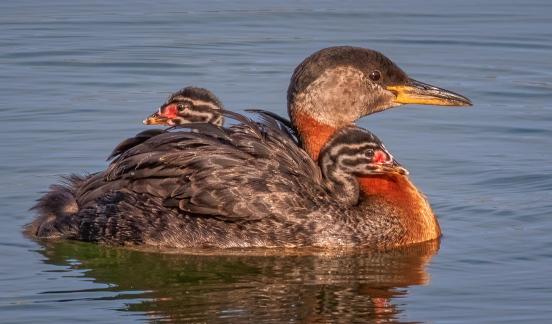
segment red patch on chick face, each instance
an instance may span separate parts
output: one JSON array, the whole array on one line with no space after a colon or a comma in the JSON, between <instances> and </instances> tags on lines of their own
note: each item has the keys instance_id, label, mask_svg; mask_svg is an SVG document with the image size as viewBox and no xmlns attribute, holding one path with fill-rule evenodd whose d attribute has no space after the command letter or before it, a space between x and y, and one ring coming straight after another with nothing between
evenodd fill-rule
<instances>
[{"instance_id":1,"label":"red patch on chick face","mask_svg":"<svg viewBox=\"0 0 552 324\"><path fill-rule=\"evenodd\" d=\"M170 119L176 118L178 113L178 111L177 104L170 104L160 108L159 113L160 116Z\"/></svg>"},{"instance_id":2,"label":"red patch on chick face","mask_svg":"<svg viewBox=\"0 0 552 324\"><path fill-rule=\"evenodd\" d=\"M388 161L388 157L386 153L380 150L376 150L374 153L373 162L375 163L382 164L387 162Z\"/></svg>"}]
</instances>

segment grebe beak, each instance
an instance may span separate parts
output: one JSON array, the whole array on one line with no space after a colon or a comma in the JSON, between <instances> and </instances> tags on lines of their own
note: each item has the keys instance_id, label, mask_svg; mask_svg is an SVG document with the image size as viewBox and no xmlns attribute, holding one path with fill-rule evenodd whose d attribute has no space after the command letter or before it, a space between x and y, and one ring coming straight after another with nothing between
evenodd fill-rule
<instances>
[{"instance_id":1,"label":"grebe beak","mask_svg":"<svg viewBox=\"0 0 552 324\"><path fill-rule=\"evenodd\" d=\"M390 168L392 172L394 172L398 173L402 175L408 175L410 174L409 171L398 162L395 160L394 159L392 165Z\"/></svg>"},{"instance_id":2,"label":"grebe beak","mask_svg":"<svg viewBox=\"0 0 552 324\"><path fill-rule=\"evenodd\" d=\"M160 112L155 112L145 119L143 120L143 124L148 125L168 125L168 118L160 116L159 113Z\"/></svg>"},{"instance_id":3,"label":"grebe beak","mask_svg":"<svg viewBox=\"0 0 552 324\"><path fill-rule=\"evenodd\" d=\"M383 164L380 165L382 171L386 173L397 173L403 175L409 175L409 171L398 162L397 161L393 159L391 163L387 163Z\"/></svg>"},{"instance_id":4,"label":"grebe beak","mask_svg":"<svg viewBox=\"0 0 552 324\"><path fill-rule=\"evenodd\" d=\"M397 105L404 104L435 105L442 106L472 106L472 102L468 98L454 92L417 81L410 78L406 84L398 85L392 85L386 86L386 89L394 93L396 97L394 101Z\"/></svg>"}]
</instances>

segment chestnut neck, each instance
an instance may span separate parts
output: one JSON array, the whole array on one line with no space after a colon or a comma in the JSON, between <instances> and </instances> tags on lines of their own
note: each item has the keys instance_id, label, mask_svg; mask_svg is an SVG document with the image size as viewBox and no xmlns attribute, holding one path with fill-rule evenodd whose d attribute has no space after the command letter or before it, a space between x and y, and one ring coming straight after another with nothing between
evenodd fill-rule
<instances>
[{"instance_id":1,"label":"chestnut neck","mask_svg":"<svg viewBox=\"0 0 552 324\"><path fill-rule=\"evenodd\" d=\"M305 113L298 112L294 114L293 121L300 138L303 147L313 160L317 161L321 150L338 129L336 127L324 124Z\"/></svg>"},{"instance_id":2,"label":"chestnut neck","mask_svg":"<svg viewBox=\"0 0 552 324\"><path fill-rule=\"evenodd\" d=\"M399 220L408 231L403 243L408 244L421 242L436 239L441 236L441 230L436 218L426 198L415 186L406 175L402 175L397 173L388 173L386 174L362 177L358 179L361 194L370 199L383 199L387 204L399 208Z\"/></svg>"}]
</instances>

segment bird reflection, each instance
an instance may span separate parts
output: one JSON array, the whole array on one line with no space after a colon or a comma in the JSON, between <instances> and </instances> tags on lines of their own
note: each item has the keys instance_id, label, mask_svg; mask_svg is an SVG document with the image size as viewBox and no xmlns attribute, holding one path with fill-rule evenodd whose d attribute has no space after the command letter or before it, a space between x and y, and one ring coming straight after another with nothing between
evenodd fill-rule
<instances>
[{"instance_id":1,"label":"bird reflection","mask_svg":"<svg viewBox=\"0 0 552 324\"><path fill-rule=\"evenodd\" d=\"M396 322L405 317L399 315L405 311L404 301L397 302L397 298L407 296L409 286L429 284L429 276L426 267L439 248L439 241L431 241L407 247L385 251L341 250L229 250L191 250L184 254L135 251L105 247L87 243L71 242L43 243L44 249L40 251L46 258L45 263L67 266L83 272L87 278L93 278L95 282L109 284L106 290L119 292L117 298L128 299L127 311L145 313L150 319L159 320L194 322L245 322L258 321L319 323L334 322L369 321L379 323L391 321Z\"/></svg>"}]
</instances>

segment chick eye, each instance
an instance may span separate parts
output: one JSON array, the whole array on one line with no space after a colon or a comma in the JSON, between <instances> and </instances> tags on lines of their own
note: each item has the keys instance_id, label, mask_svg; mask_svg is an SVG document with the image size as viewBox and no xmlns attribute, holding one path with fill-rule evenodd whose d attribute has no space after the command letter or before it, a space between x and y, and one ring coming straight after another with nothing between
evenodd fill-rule
<instances>
[{"instance_id":1,"label":"chick eye","mask_svg":"<svg viewBox=\"0 0 552 324\"><path fill-rule=\"evenodd\" d=\"M185 110L188 106L188 105L181 103L182 104L178 104L177 107L178 111L181 112Z\"/></svg>"},{"instance_id":2,"label":"chick eye","mask_svg":"<svg viewBox=\"0 0 552 324\"><path fill-rule=\"evenodd\" d=\"M381 72L377 70L374 70L369 76L369 78L373 81L377 81L381 79Z\"/></svg>"}]
</instances>

